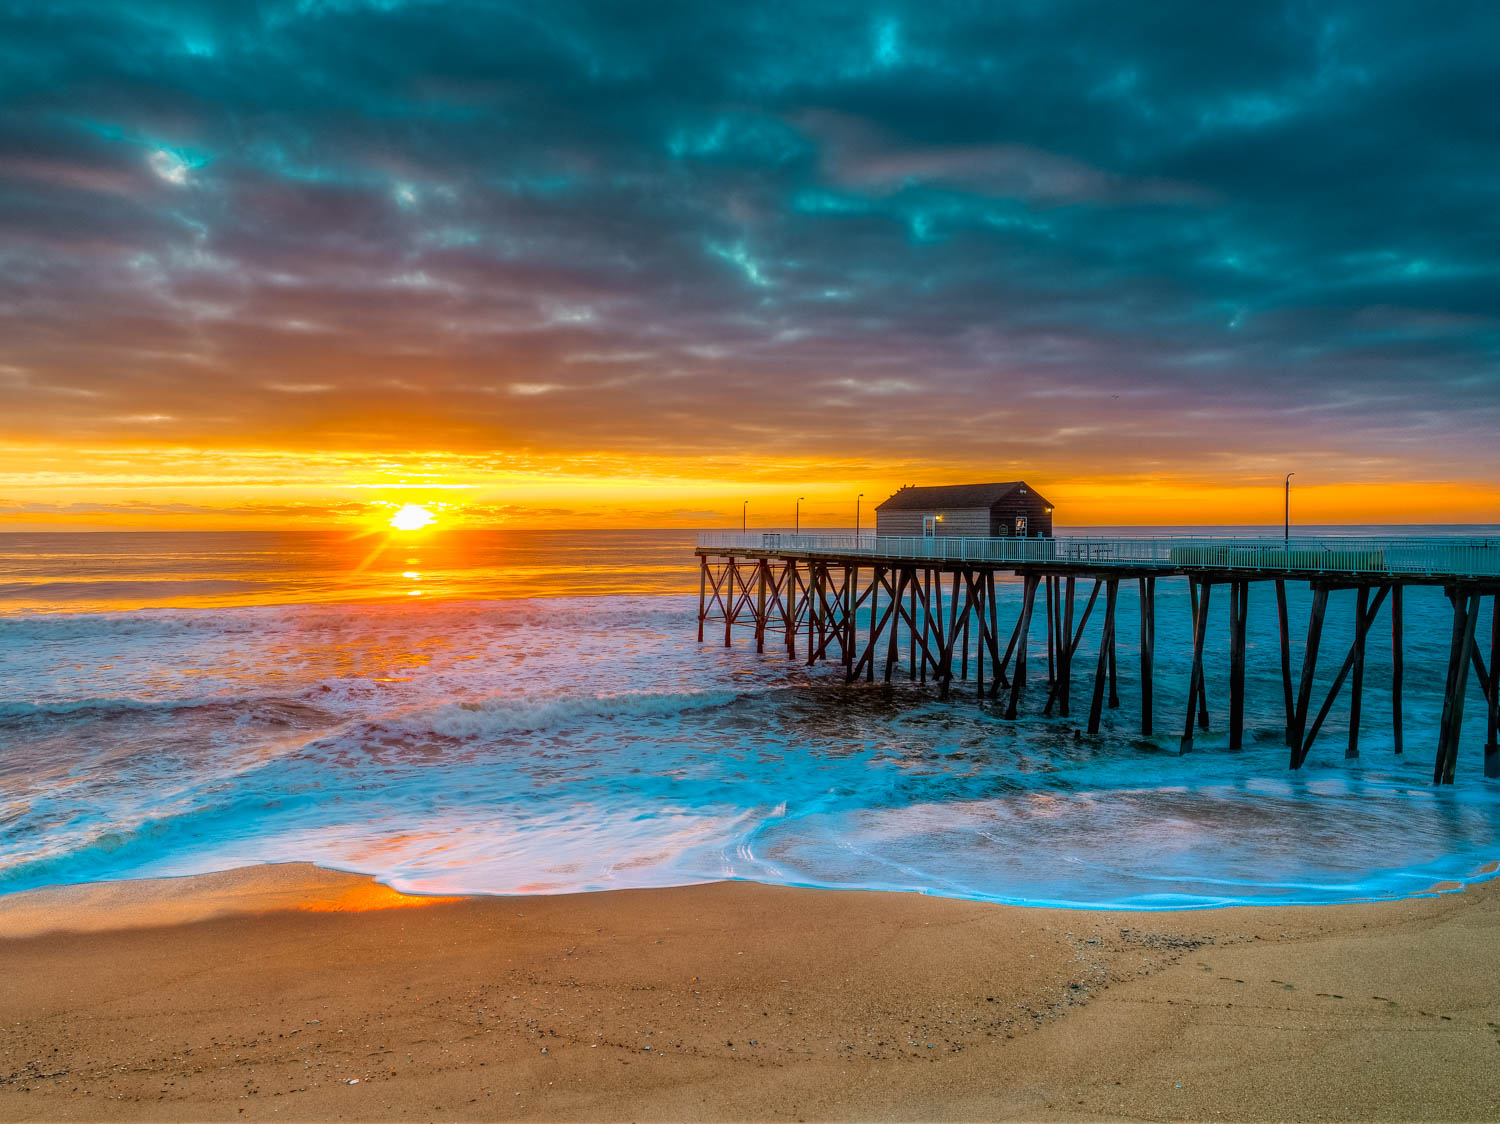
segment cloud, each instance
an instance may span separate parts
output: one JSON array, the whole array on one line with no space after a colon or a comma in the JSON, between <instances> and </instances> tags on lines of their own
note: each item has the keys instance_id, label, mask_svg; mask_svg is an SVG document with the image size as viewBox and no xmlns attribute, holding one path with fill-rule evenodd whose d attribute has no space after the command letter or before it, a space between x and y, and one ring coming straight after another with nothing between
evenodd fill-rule
<instances>
[{"instance_id":1,"label":"cloud","mask_svg":"<svg viewBox=\"0 0 1500 1124\"><path fill-rule=\"evenodd\" d=\"M177 155L163 149L159 149L151 154L148 161L152 171L165 181L179 186L187 184L188 180L189 165Z\"/></svg>"},{"instance_id":2,"label":"cloud","mask_svg":"<svg viewBox=\"0 0 1500 1124\"><path fill-rule=\"evenodd\" d=\"M1493 235L1500 15L1491 5L1462 5L1447 19L1395 2L1202 6L892 4L852 22L846 4L799 4L796 17L667 0L644 13L589 4L540 9L402 4L154 4L79 0L0 12L0 361L5 441L278 449L524 451L540 464L595 455L627 468L635 457L824 456L917 464L1025 462L1046 473L1124 471L1141 463L1220 471L1313 454L1333 473L1493 476L1499 471L1500 271Z\"/></svg>"},{"instance_id":3,"label":"cloud","mask_svg":"<svg viewBox=\"0 0 1500 1124\"><path fill-rule=\"evenodd\" d=\"M1209 193L1190 184L1107 173L1084 162L1022 144L990 143L911 144L899 142L868 122L825 110L807 110L796 117L797 124L822 141L824 172L835 184L879 196L917 185L936 184L993 196L1047 204L1091 202L1185 203L1206 201Z\"/></svg>"}]
</instances>

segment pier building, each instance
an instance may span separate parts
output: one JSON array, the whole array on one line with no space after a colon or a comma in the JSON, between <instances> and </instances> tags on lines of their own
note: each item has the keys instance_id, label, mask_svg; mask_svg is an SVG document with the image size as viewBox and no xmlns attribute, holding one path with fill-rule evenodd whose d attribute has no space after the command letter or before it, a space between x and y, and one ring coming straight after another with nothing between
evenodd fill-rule
<instances>
[{"instance_id":1,"label":"pier building","mask_svg":"<svg viewBox=\"0 0 1500 1124\"><path fill-rule=\"evenodd\" d=\"M876 533L880 536L922 536L930 538L979 538L988 537L1051 538L1053 533L1053 505L1023 481L902 488L876 507Z\"/></svg>"}]
</instances>

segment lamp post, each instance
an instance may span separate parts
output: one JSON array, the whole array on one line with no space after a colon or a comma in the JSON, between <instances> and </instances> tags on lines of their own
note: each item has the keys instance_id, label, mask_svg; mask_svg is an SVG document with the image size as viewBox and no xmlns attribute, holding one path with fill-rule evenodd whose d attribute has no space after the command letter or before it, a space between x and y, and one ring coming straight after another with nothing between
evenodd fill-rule
<instances>
[{"instance_id":1,"label":"lamp post","mask_svg":"<svg viewBox=\"0 0 1500 1124\"><path fill-rule=\"evenodd\" d=\"M1284 486L1284 543L1289 543L1289 501L1290 479L1296 472L1288 472L1285 477Z\"/></svg>"},{"instance_id":2,"label":"lamp post","mask_svg":"<svg viewBox=\"0 0 1500 1124\"><path fill-rule=\"evenodd\" d=\"M800 502L806 497L797 497L794 529L794 533L800 534Z\"/></svg>"},{"instance_id":3,"label":"lamp post","mask_svg":"<svg viewBox=\"0 0 1500 1124\"><path fill-rule=\"evenodd\" d=\"M863 493L861 493L857 496L856 503L856 540L855 545L858 546L860 531L860 509Z\"/></svg>"},{"instance_id":4,"label":"lamp post","mask_svg":"<svg viewBox=\"0 0 1500 1124\"><path fill-rule=\"evenodd\" d=\"M742 509L742 533L746 532L747 528L747 518L748 500L745 500Z\"/></svg>"}]
</instances>

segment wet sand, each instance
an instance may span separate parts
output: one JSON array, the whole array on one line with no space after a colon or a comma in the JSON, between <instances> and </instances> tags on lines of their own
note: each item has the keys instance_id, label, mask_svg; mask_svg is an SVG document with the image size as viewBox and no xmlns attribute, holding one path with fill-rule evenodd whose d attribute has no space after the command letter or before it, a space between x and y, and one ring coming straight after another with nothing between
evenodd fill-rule
<instances>
[{"instance_id":1,"label":"wet sand","mask_svg":"<svg viewBox=\"0 0 1500 1124\"><path fill-rule=\"evenodd\" d=\"M1495 1119L1500 1112L1500 887L1493 881L1440 897L1347 906L1138 913L1030 909L893 894L786 889L739 883L567 896L433 900L407 898L362 879L295 863L188 879L39 891L0 898L0 1119L40 1119L1066 1119Z\"/></svg>"}]
</instances>

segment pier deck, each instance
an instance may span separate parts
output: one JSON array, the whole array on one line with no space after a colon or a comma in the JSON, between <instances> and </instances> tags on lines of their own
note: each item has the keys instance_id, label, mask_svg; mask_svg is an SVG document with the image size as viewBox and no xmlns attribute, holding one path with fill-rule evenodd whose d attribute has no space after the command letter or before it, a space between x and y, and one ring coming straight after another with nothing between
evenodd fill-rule
<instances>
[{"instance_id":1,"label":"pier deck","mask_svg":"<svg viewBox=\"0 0 1500 1124\"><path fill-rule=\"evenodd\" d=\"M1073 662L1091 616L1104 594L1087 729L1097 735L1103 707L1118 707L1115 614L1120 581L1139 583L1141 733L1152 735L1156 580L1180 578L1188 582L1192 617L1192 668L1180 750L1191 751L1195 729L1210 728L1203 666L1214 587L1229 586L1230 660L1229 744L1238 749L1243 737L1246 625L1251 585L1271 581L1276 593L1289 766L1299 769L1347 681L1350 713L1347 757L1357 757L1367 636L1381 609L1388 602L1392 645L1391 701L1395 751L1402 753L1403 591L1409 585L1441 586L1453 606L1453 626L1433 782L1453 782L1471 668L1487 705L1484 776L1500 779L1500 538L1427 537L1238 539L1197 537L1019 539L715 533L699 535L700 582L699 641L709 623L723 623L726 647L738 621L753 622L758 651L769 633L780 633L791 659L803 634L807 664L840 657L848 680L873 680L877 663L888 683L905 647L910 677L926 682L930 673L945 699L955 679L967 680L972 653L979 699L1006 697L1004 717L1017 719L1025 693L1029 640L1037 591L1045 590L1047 696L1043 715L1070 716ZM1330 590L1356 589L1353 642L1315 718L1312 709L1317 662ZM1285 584L1308 581L1313 598L1295 691ZM1007 640L1000 624L994 577L1003 572L1022 577L1022 599ZM1481 649L1477 625L1483 614L1491 619L1488 659ZM1080 614L1078 580L1093 582Z\"/></svg>"}]
</instances>

